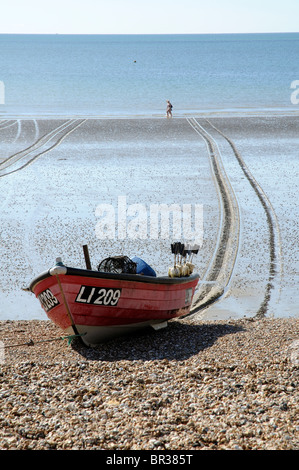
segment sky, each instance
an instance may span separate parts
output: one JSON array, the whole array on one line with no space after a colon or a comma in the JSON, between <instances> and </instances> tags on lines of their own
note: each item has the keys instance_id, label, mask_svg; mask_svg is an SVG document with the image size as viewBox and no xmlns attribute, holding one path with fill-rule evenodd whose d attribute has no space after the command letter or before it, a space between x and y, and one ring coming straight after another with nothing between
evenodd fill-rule
<instances>
[{"instance_id":1,"label":"sky","mask_svg":"<svg viewBox=\"0 0 299 470\"><path fill-rule=\"evenodd\" d=\"M299 0L3 0L0 9L0 33L63 34L194 34L227 33L282 32L298 32L299 18Z\"/></svg>"}]
</instances>

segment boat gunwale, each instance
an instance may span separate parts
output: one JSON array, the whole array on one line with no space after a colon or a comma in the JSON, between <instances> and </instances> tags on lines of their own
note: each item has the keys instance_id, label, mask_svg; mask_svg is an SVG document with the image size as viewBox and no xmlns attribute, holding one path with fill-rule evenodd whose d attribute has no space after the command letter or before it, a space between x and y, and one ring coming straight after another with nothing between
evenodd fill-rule
<instances>
[{"instance_id":1,"label":"boat gunwale","mask_svg":"<svg viewBox=\"0 0 299 470\"><path fill-rule=\"evenodd\" d=\"M167 285L178 285L191 282L199 278L199 274L193 274L187 277L179 277L171 278L167 276L160 276L156 277L143 275L139 274L131 274L123 273L119 274L115 273L109 273L97 271L78 268L66 267L66 273L60 276L73 276L94 278L99 279L138 282L150 284ZM47 278L52 276L49 270L42 273L33 279L30 284L28 290L34 292L35 285Z\"/></svg>"}]
</instances>

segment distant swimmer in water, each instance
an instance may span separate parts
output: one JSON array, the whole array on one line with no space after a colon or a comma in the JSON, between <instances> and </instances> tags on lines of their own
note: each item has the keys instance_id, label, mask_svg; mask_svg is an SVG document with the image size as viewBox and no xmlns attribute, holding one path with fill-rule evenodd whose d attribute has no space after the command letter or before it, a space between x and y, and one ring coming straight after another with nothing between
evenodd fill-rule
<instances>
[{"instance_id":1,"label":"distant swimmer in water","mask_svg":"<svg viewBox=\"0 0 299 470\"><path fill-rule=\"evenodd\" d=\"M166 110L166 114L167 118L173 117L172 116L172 109L173 107L169 100L166 100L167 106Z\"/></svg>"}]
</instances>

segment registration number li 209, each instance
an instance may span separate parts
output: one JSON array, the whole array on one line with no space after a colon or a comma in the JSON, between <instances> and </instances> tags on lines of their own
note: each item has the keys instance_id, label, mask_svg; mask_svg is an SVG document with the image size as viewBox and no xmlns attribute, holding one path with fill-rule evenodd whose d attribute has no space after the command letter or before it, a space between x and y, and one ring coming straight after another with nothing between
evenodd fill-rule
<instances>
[{"instance_id":1,"label":"registration number li 209","mask_svg":"<svg viewBox=\"0 0 299 470\"><path fill-rule=\"evenodd\" d=\"M97 305L112 306L116 306L120 297L121 293L121 289L109 288L96 287L90 286L81 286L78 294L76 298L76 302Z\"/></svg>"}]
</instances>

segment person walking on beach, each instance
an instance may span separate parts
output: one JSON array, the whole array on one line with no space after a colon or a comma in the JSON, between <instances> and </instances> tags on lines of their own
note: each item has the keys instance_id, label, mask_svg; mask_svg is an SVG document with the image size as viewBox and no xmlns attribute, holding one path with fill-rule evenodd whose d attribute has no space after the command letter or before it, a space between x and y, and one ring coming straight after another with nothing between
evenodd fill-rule
<instances>
[{"instance_id":1,"label":"person walking on beach","mask_svg":"<svg viewBox=\"0 0 299 470\"><path fill-rule=\"evenodd\" d=\"M167 118L171 118L172 116L172 109L173 107L169 100L166 100L167 106L166 110L166 114Z\"/></svg>"}]
</instances>

